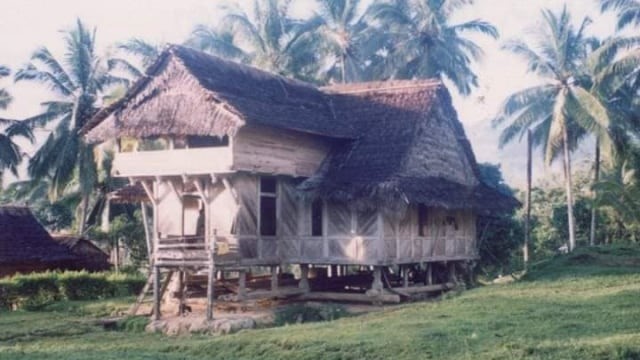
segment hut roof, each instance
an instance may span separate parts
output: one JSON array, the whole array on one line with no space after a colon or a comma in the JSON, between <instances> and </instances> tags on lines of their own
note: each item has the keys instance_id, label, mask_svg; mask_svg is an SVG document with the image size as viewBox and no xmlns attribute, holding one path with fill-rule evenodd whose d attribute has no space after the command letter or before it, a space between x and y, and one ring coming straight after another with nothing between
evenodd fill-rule
<instances>
[{"instance_id":1,"label":"hut roof","mask_svg":"<svg viewBox=\"0 0 640 360\"><path fill-rule=\"evenodd\" d=\"M122 99L99 112L82 130L89 142L97 142L120 137L146 137L164 135L208 135L215 136L232 135L244 124L261 125L293 130L324 136L339 138L355 138L357 135L349 124L335 118L323 92L311 85L229 61L178 45L170 45L147 71L146 76L137 81Z\"/></svg>"},{"instance_id":2,"label":"hut roof","mask_svg":"<svg viewBox=\"0 0 640 360\"><path fill-rule=\"evenodd\" d=\"M363 135L358 139L335 148L333 152L326 160L317 174L301 184L300 188L320 197L351 201L361 199L386 203L392 198L408 202L448 208L473 208L487 211L509 209L519 204L511 197L502 194L482 183L474 155L463 128L452 105L449 93L439 80L408 80L403 81L375 82L340 85L322 88L331 96L337 117L352 124Z\"/></svg>"},{"instance_id":3,"label":"hut roof","mask_svg":"<svg viewBox=\"0 0 640 360\"><path fill-rule=\"evenodd\" d=\"M91 241L83 237L74 236L70 235L54 235L52 238L55 242L66 247L68 249L75 253L74 250L80 243L92 249L94 253L98 253L105 256L109 255Z\"/></svg>"},{"instance_id":4,"label":"hut roof","mask_svg":"<svg viewBox=\"0 0 640 360\"><path fill-rule=\"evenodd\" d=\"M513 208L519 202L482 183L472 149L454 109L448 91L439 80L408 80L346 84L320 88L225 60L180 46L170 46L148 71L148 75L137 82L123 99L98 113L83 130L88 140L95 142L122 136L142 137L160 135L217 135L232 134L245 123L293 130L343 140L332 142L334 147L316 174L301 184L299 188L310 196L342 200L378 200L386 204L390 198L446 208L472 208L489 211Z\"/></svg>"},{"instance_id":5,"label":"hut roof","mask_svg":"<svg viewBox=\"0 0 640 360\"><path fill-rule=\"evenodd\" d=\"M10 206L0 206L0 264L6 264L26 262L32 262L55 263L64 261L77 259L67 248L55 242L49 234L36 219L28 208L24 207Z\"/></svg>"},{"instance_id":6,"label":"hut roof","mask_svg":"<svg viewBox=\"0 0 640 360\"><path fill-rule=\"evenodd\" d=\"M150 201L145 191L142 186L138 183L131 185L126 185L114 191L110 192L107 196L109 200L113 203L122 203L124 204L142 202L148 202Z\"/></svg>"}]
</instances>

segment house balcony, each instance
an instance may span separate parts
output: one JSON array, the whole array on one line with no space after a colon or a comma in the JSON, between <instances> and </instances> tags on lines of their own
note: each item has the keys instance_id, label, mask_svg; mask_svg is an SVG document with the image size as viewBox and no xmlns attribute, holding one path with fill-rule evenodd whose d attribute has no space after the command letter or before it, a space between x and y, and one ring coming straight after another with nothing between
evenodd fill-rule
<instances>
[{"instance_id":1,"label":"house balcony","mask_svg":"<svg viewBox=\"0 0 640 360\"><path fill-rule=\"evenodd\" d=\"M117 153L114 157L112 175L119 177L145 177L208 174L227 172L231 171L233 162L232 151L230 147L211 147L207 148L173 149L169 150L126 152Z\"/></svg>"}]
</instances>

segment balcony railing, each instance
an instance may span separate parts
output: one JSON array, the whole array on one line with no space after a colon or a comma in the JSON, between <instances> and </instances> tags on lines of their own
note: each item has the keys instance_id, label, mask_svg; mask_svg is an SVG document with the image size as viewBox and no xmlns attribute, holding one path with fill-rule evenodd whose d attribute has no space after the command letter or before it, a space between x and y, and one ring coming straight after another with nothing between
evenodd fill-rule
<instances>
[{"instance_id":1,"label":"balcony railing","mask_svg":"<svg viewBox=\"0 0 640 360\"><path fill-rule=\"evenodd\" d=\"M164 176L170 175L197 174L208 174L229 171L232 166L232 152L230 147L213 147L209 148L178 149L153 151L125 152L116 154L113 163L113 175L123 177Z\"/></svg>"}]
</instances>

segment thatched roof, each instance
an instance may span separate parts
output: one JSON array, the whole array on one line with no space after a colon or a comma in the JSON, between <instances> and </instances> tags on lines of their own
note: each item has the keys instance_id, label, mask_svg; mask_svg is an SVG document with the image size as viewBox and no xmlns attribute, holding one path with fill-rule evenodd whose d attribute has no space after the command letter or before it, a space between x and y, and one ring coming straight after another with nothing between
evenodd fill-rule
<instances>
[{"instance_id":1,"label":"thatched roof","mask_svg":"<svg viewBox=\"0 0 640 360\"><path fill-rule=\"evenodd\" d=\"M100 255L106 257L109 255L91 241L83 237L76 236L70 235L55 235L51 238L57 243L64 246L75 254L80 254L75 250L81 247L87 248L91 249L91 253ZM87 252L83 249L82 251Z\"/></svg>"},{"instance_id":2,"label":"thatched roof","mask_svg":"<svg viewBox=\"0 0 640 360\"><path fill-rule=\"evenodd\" d=\"M20 263L59 263L64 261L75 260L76 258L66 247L55 242L49 234L36 219L28 208L24 207L10 206L0 206L0 265Z\"/></svg>"},{"instance_id":3,"label":"thatched roof","mask_svg":"<svg viewBox=\"0 0 640 360\"><path fill-rule=\"evenodd\" d=\"M112 203L118 203L125 204L143 202L148 202L150 201L145 191L142 186L138 183L132 185L126 185L108 194L107 197Z\"/></svg>"},{"instance_id":4,"label":"thatched roof","mask_svg":"<svg viewBox=\"0 0 640 360\"><path fill-rule=\"evenodd\" d=\"M82 130L89 142L97 142L120 137L146 137L164 135L206 135L213 136L234 135L238 128L246 124L261 125L304 132L318 135L343 138L356 138L356 134L349 124L336 119L323 93L311 85L232 62L181 46L173 45L165 50L148 70L147 75L139 80L127 93L124 98L101 111Z\"/></svg>"},{"instance_id":5,"label":"thatched roof","mask_svg":"<svg viewBox=\"0 0 640 360\"><path fill-rule=\"evenodd\" d=\"M390 199L453 209L464 208L491 211L512 208L519 204L513 198L502 194L482 183L473 151L451 103L450 95L442 83L436 80L411 80L340 85L322 88L331 95L337 117L352 124L362 134L359 139L339 147L326 159L319 172L301 185L302 189L316 196L337 200L350 201L364 200L387 204Z\"/></svg>"},{"instance_id":6,"label":"thatched roof","mask_svg":"<svg viewBox=\"0 0 640 360\"><path fill-rule=\"evenodd\" d=\"M504 195L482 183L473 152L452 104L448 91L439 80L410 80L338 85L319 89L313 86L231 62L180 46L172 46L165 50L156 62L122 100L100 112L83 130L88 140L93 142L125 136L140 137L160 135L233 135L242 125L251 124L292 130L340 140L332 142L334 148L317 173L299 186L307 196L347 201L362 200L379 203L398 201L450 208L471 208L488 211L508 209L518 205L515 199Z\"/></svg>"}]
</instances>

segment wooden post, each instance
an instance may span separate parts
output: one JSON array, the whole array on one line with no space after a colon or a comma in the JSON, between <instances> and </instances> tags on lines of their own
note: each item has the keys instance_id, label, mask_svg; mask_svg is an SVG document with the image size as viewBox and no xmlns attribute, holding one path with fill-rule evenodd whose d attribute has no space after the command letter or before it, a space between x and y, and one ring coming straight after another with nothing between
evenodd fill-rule
<instances>
[{"instance_id":1,"label":"wooden post","mask_svg":"<svg viewBox=\"0 0 640 360\"><path fill-rule=\"evenodd\" d=\"M409 267L406 265L401 267L402 271L403 279L403 287L405 288L409 287Z\"/></svg>"},{"instance_id":2,"label":"wooden post","mask_svg":"<svg viewBox=\"0 0 640 360\"><path fill-rule=\"evenodd\" d=\"M239 280L238 295L238 299L243 302L246 298L247 293L246 292L246 271L244 270L240 270L239 273Z\"/></svg>"},{"instance_id":3,"label":"wooden post","mask_svg":"<svg viewBox=\"0 0 640 360\"><path fill-rule=\"evenodd\" d=\"M152 262L153 252L152 240L150 234L148 226L148 220L147 209L145 204L143 200L140 202L143 225L145 235L145 239L147 247L147 251L149 263L151 263Z\"/></svg>"},{"instance_id":4,"label":"wooden post","mask_svg":"<svg viewBox=\"0 0 640 360\"><path fill-rule=\"evenodd\" d=\"M432 285L433 283L432 269L432 265L430 263L426 263L426 281L427 285Z\"/></svg>"},{"instance_id":5,"label":"wooden post","mask_svg":"<svg viewBox=\"0 0 640 360\"><path fill-rule=\"evenodd\" d=\"M182 269L180 269L178 274L178 278L179 300L178 314L179 316L183 315L183 314L185 307L185 294L186 286L185 271Z\"/></svg>"},{"instance_id":6,"label":"wooden post","mask_svg":"<svg viewBox=\"0 0 640 360\"><path fill-rule=\"evenodd\" d=\"M380 266L375 266L373 270L373 281L371 286L371 290L378 291L382 291L383 289L382 276L382 267Z\"/></svg>"},{"instance_id":7,"label":"wooden post","mask_svg":"<svg viewBox=\"0 0 640 360\"><path fill-rule=\"evenodd\" d=\"M456 268L456 264L455 262L451 262L448 264L449 270L449 281L453 283L457 283Z\"/></svg>"},{"instance_id":8,"label":"wooden post","mask_svg":"<svg viewBox=\"0 0 640 360\"><path fill-rule=\"evenodd\" d=\"M532 133L529 128L527 131L527 183L525 204L526 208L525 219L525 229L523 249L523 258L525 270L527 269L529 260L529 248L531 228L530 222L531 214L531 200L532 178Z\"/></svg>"},{"instance_id":9,"label":"wooden post","mask_svg":"<svg viewBox=\"0 0 640 360\"><path fill-rule=\"evenodd\" d=\"M158 266L153 266L153 294L154 298L153 313L154 320L160 320L161 316L160 301L160 270Z\"/></svg>"},{"instance_id":10,"label":"wooden post","mask_svg":"<svg viewBox=\"0 0 640 360\"><path fill-rule=\"evenodd\" d=\"M276 291L278 290L278 267L276 266L271 266L271 291L275 292Z\"/></svg>"},{"instance_id":11,"label":"wooden post","mask_svg":"<svg viewBox=\"0 0 640 360\"><path fill-rule=\"evenodd\" d=\"M213 235L208 243L209 249L209 265L208 274L207 297L207 310L206 315L208 321L213 319L214 292L216 270L215 269L215 260L214 262L215 249L216 231L215 229Z\"/></svg>"},{"instance_id":12,"label":"wooden post","mask_svg":"<svg viewBox=\"0 0 640 360\"><path fill-rule=\"evenodd\" d=\"M308 264L301 264L300 267L301 273L301 277L298 286L299 288L304 290L307 292L311 291L310 290L310 286L308 280L309 271L309 267Z\"/></svg>"}]
</instances>

